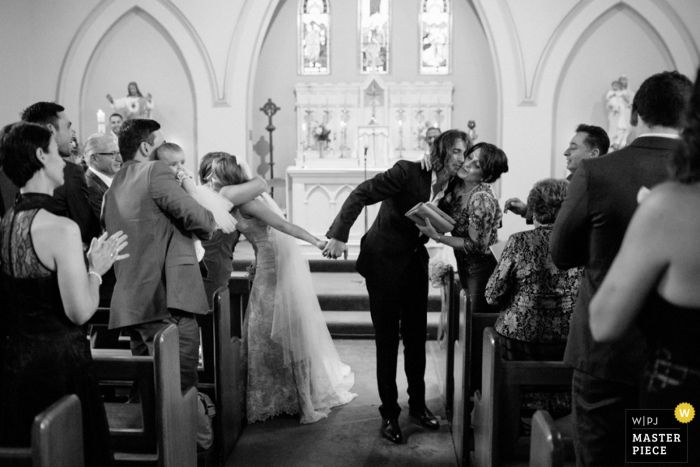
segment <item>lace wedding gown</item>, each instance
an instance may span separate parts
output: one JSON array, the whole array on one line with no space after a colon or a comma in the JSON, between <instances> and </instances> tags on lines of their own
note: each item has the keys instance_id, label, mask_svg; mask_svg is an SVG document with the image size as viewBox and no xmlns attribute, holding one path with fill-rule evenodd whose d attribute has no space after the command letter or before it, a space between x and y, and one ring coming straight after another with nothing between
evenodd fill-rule
<instances>
[{"instance_id":1,"label":"lace wedding gown","mask_svg":"<svg viewBox=\"0 0 700 467\"><path fill-rule=\"evenodd\" d=\"M300 414L301 423L312 423L328 416L331 408L350 402L356 395L349 391L354 383L354 375L349 366L342 363L328 331L313 287L307 261L302 258L294 239L255 219L246 219L235 209L238 230L250 241L256 251L256 269L245 317L242 343L243 361L247 363L247 417L249 424L282 414Z\"/></svg>"}]
</instances>

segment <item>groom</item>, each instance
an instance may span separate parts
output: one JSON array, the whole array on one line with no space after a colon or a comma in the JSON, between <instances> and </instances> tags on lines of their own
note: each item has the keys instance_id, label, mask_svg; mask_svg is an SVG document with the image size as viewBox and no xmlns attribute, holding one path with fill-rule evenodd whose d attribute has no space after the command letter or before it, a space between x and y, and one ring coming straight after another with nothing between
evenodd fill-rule
<instances>
[{"instance_id":1,"label":"groom","mask_svg":"<svg viewBox=\"0 0 700 467\"><path fill-rule=\"evenodd\" d=\"M324 256L334 259L347 254L347 241L351 227L365 206L382 202L377 218L361 241L361 248L356 267L359 273L365 278L370 300L370 310L374 327L377 352L377 376L379 393L382 404L379 409L383 419L381 433L393 443L401 444L403 439L398 420L400 410L396 378L399 338L403 338L406 377L408 381L409 414L427 428L439 429L438 421L425 405L425 390L424 375L426 362L425 349L427 325L428 269L428 254L424 245L429 239L421 234L413 222L404 215L419 202L437 203L442 197L449 181L458 171L464 160L464 153L472 144L465 132L449 129L434 140L431 155L432 171L421 170L420 162L401 160L388 170L361 184L349 195L326 235L330 240L323 252Z\"/></svg>"}]
</instances>

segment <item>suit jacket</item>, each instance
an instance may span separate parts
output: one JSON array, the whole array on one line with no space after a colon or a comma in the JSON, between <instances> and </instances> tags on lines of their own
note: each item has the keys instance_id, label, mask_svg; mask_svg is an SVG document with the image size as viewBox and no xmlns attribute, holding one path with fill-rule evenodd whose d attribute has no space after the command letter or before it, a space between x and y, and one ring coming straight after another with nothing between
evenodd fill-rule
<instances>
[{"instance_id":1,"label":"suit jacket","mask_svg":"<svg viewBox=\"0 0 700 467\"><path fill-rule=\"evenodd\" d=\"M126 250L131 256L114 264L117 281L112 297L109 328L116 328L163 319L170 316L168 307L193 313L204 314L209 310L191 233L203 239L209 239L215 227L214 216L184 191L166 165L162 161L146 162L127 161L114 177L111 187L105 194L102 221L109 234L121 230L128 235L129 244Z\"/></svg>"},{"instance_id":2,"label":"suit jacket","mask_svg":"<svg viewBox=\"0 0 700 467\"><path fill-rule=\"evenodd\" d=\"M85 178L87 187L89 204L93 212L98 219L100 218L103 199L105 193L109 187L105 183L102 179L95 174L92 170L88 169L85 173Z\"/></svg>"},{"instance_id":3,"label":"suit jacket","mask_svg":"<svg viewBox=\"0 0 700 467\"><path fill-rule=\"evenodd\" d=\"M571 325L564 362L581 371L603 379L630 384L637 384L642 372L646 343L640 331L635 327L618 342L606 344L594 342L589 325L589 304L601 284L621 245L625 232L638 204L637 195L641 187L651 188L668 178L668 164L672 155L680 144L680 140L660 137L641 137L633 141L631 145L608 155L582 161L569 186L568 193L556 220L550 243L550 251L555 265L561 269L581 266L585 268Z\"/></svg>"},{"instance_id":4,"label":"suit jacket","mask_svg":"<svg viewBox=\"0 0 700 467\"><path fill-rule=\"evenodd\" d=\"M69 218L76 222L80 229L83 243L89 244L93 237L98 237L100 233L99 217L92 211L88 198L88 191L85 178L85 173L82 166L66 160L66 165L64 169L64 185L57 188L54 192L58 214Z\"/></svg>"},{"instance_id":5,"label":"suit jacket","mask_svg":"<svg viewBox=\"0 0 700 467\"><path fill-rule=\"evenodd\" d=\"M424 260L427 268L428 254L424 245L429 238L421 235L414 222L406 217L405 213L419 203L428 201L430 197L431 172L422 170L419 162L399 161L392 168L358 185L348 197L325 236L347 242L350 229L363 208L378 202L382 202L379 212L373 224L361 240L361 248L356 267L358 272L367 279L388 287L394 286L411 258L411 253L418 250Z\"/></svg>"}]
</instances>

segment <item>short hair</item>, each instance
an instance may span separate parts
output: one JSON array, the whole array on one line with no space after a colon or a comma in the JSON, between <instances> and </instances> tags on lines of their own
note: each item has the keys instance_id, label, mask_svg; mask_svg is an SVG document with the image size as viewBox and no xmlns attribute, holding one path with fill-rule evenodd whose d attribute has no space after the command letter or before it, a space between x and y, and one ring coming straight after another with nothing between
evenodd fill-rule
<instances>
[{"instance_id":1,"label":"short hair","mask_svg":"<svg viewBox=\"0 0 700 467\"><path fill-rule=\"evenodd\" d=\"M160 129L160 124L154 120L146 119L132 119L124 122L121 129L118 141L120 151L123 161L133 160L138 149L142 142L147 142L152 145L155 138L154 133Z\"/></svg>"},{"instance_id":2,"label":"short hair","mask_svg":"<svg viewBox=\"0 0 700 467\"><path fill-rule=\"evenodd\" d=\"M124 120L123 116L119 113L117 112L115 112L111 114L109 118L111 121L111 118L116 116L123 120Z\"/></svg>"},{"instance_id":3,"label":"short hair","mask_svg":"<svg viewBox=\"0 0 700 467\"><path fill-rule=\"evenodd\" d=\"M555 221L567 193L569 182L564 179L559 179L549 178L536 182L528 195L527 204L528 210L533 213L535 220L541 224L550 224Z\"/></svg>"},{"instance_id":4,"label":"short hair","mask_svg":"<svg viewBox=\"0 0 700 467\"><path fill-rule=\"evenodd\" d=\"M480 165L484 175L483 182L488 183L492 183L499 179L501 175L509 170L507 157L503 150L492 144L483 142L475 145L466 153L465 158L477 150L481 150L479 157Z\"/></svg>"},{"instance_id":5,"label":"short hair","mask_svg":"<svg viewBox=\"0 0 700 467\"><path fill-rule=\"evenodd\" d=\"M688 97L692 88L692 83L686 76L674 70L675 71L667 71L653 75L644 81L635 95L632 104L632 109L631 121L636 124L637 115L643 119L648 126L660 126L674 128L680 128L682 124L682 115Z\"/></svg>"},{"instance_id":6,"label":"short hair","mask_svg":"<svg viewBox=\"0 0 700 467\"><path fill-rule=\"evenodd\" d=\"M472 147L472 142L466 132L456 129L451 129L440 134L433 142L430 152L430 162L434 172L439 173L445 170L445 161L449 154L449 152L454 146L457 140L463 140L466 146L465 151L467 151Z\"/></svg>"},{"instance_id":7,"label":"short hair","mask_svg":"<svg viewBox=\"0 0 700 467\"><path fill-rule=\"evenodd\" d=\"M27 122L43 125L51 125L58 131L58 122L59 118L58 114L66 109L62 106L52 102L38 102L21 111L21 120Z\"/></svg>"},{"instance_id":8,"label":"short hair","mask_svg":"<svg viewBox=\"0 0 700 467\"><path fill-rule=\"evenodd\" d=\"M212 166L214 161L222 157L232 157L229 153L223 152L209 152L203 156L202 160L201 160L198 174L201 183L203 184L207 182L212 172Z\"/></svg>"},{"instance_id":9,"label":"short hair","mask_svg":"<svg viewBox=\"0 0 700 467\"><path fill-rule=\"evenodd\" d=\"M35 173L44 168L43 163L36 157L36 151L39 147L45 152L49 152L49 146L53 135L44 125L26 122L17 122L5 126L0 132L0 164L10 180L18 187L22 187L33 177Z\"/></svg>"},{"instance_id":10,"label":"short hair","mask_svg":"<svg viewBox=\"0 0 700 467\"><path fill-rule=\"evenodd\" d=\"M162 156L179 152L184 152L182 148L178 144L170 142L165 142L159 147L150 154L149 160L162 160Z\"/></svg>"},{"instance_id":11,"label":"short hair","mask_svg":"<svg viewBox=\"0 0 700 467\"><path fill-rule=\"evenodd\" d=\"M694 183L700 181L700 70L699 68L692 94L688 102L683 121L684 127L681 134L684 142L674 155L671 162L671 170L672 178L679 182L687 184Z\"/></svg>"},{"instance_id":12,"label":"short hair","mask_svg":"<svg viewBox=\"0 0 700 467\"><path fill-rule=\"evenodd\" d=\"M431 126L426 129L425 134L427 135L428 132L432 130L436 130L438 133L442 133L441 129L439 127L435 126Z\"/></svg>"},{"instance_id":13,"label":"short hair","mask_svg":"<svg viewBox=\"0 0 700 467\"><path fill-rule=\"evenodd\" d=\"M237 185L248 181L248 179L239 164L238 164L236 156L230 155L226 155L213 160L211 172L218 179L221 186L215 187L218 190L222 186Z\"/></svg>"},{"instance_id":14,"label":"short hair","mask_svg":"<svg viewBox=\"0 0 700 467\"><path fill-rule=\"evenodd\" d=\"M576 130L577 133L581 132L587 134L584 140L584 143L591 148L599 150L599 155L604 155L608 152L610 144L610 140L606 131L602 128L597 126L584 124L579 124Z\"/></svg>"},{"instance_id":15,"label":"short hair","mask_svg":"<svg viewBox=\"0 0 700 467\"><path fill-rule=\"evenodd\" d=\"M88 137L85 143L83 151L86 159L95 153L97 147L100 142L105 139L111 139L115 142L118 142L115 136L111 134L103 133L95 133Z\"/></svg>"}]
</instances>

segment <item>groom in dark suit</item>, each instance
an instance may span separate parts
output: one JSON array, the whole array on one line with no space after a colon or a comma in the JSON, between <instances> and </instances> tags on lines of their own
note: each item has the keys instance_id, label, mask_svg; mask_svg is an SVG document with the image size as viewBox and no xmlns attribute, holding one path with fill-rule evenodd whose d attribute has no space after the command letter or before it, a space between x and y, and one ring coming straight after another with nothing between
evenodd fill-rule
<instances>
[{"instance_id":1,"label":"groom in dark suit","mask_svg":"<svg viewBox=\"0 0 700 467\"><path fill-rule=\"evenodd\" d=\"M550 241L550 252L555 265L561 269L585 266L584 274L572 319L564 361L574 368L572 399L574 422L574 444L578 466L621 466L625 459L625 410L638 408L639 380L643 371L645 344L642 333L635 327L616 343L598 343L593 340L589 324L589 304L602 282L619 250L628 225L644 192L667 179L669 159L681 144L679 133L682 112L692 87L690 79L674 71L656 74L644 81L633 99L631 123L636 129L637 138L627 147L605 156L583 160L572 180L565 200L555 222Z\"/></svg>"},{"instance_id":2,"label":"groom in dark suit","mask_svg":"<svg viewBox=\"0 0 700 467\"><path fill-rule=\"evenodd\" d=\"M322 254L329 258L347 257L347 242L350 229L364 207L382 201L379 212L372 226L363 237L356 268L366 280L377 349L377 376L379 393L382 404L379 409L383 419L381 431L384 437L399 445L403 440L398 418L400 411L396 378L399 338L403 338L406 377L408 381L409 414L427 428L438 429L440 424L426 406L424 375L426 362L425 349L427 326L428 266L429 256L424 245L429 239L421 234L413 222L404 215L419 202L437 202L443 195L449 181L456 173L464 161L464 154L471 144L467 134L458 130L450 130L443 133L434 141L431 155L432 171L422 170L420 163L401 160L388 170L361 184L349 195L326 235L330 240Z\"/></svg>"}]
</instances>

